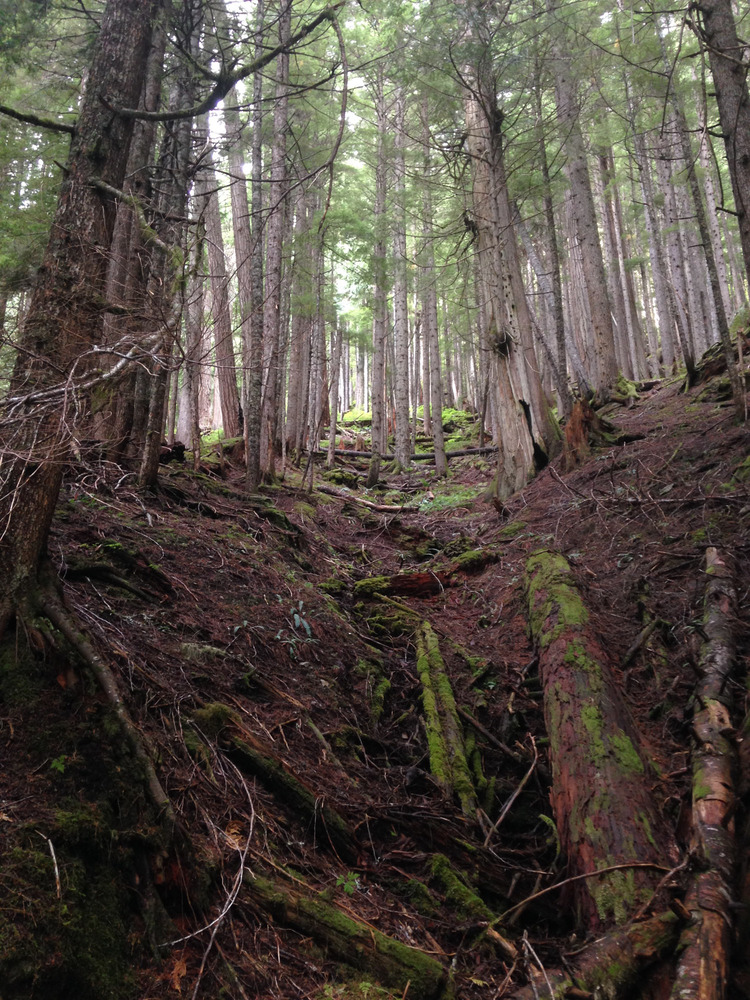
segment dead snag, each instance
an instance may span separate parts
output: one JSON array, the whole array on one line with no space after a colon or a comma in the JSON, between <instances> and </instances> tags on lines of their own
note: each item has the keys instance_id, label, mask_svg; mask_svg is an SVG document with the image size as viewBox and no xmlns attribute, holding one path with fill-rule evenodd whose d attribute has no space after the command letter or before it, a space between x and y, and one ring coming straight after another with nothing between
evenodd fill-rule
<instances>
[{"instance_id":1,"label":"dead snag","mask_svg":"<svg viewBox=\"0 0 750 1000\"><path fill-rule=\"evenodd\" d=\"M685 901L694 921L682 932L681 953L672 998L690 997L694 1000L718 1000L726 995L731 944L732 916L729 903L733 898L736 859L734 814L737 805L733 776L737 763L729 710L730 696L728 682L734 666L734 643L732 627L737 605L731 570L715 548L706 550L706 588L703 626L706 636L700 659L701 676L695 691L696 711L693 718L693 773L691 850L698 868Z\"/></svg>"},{"instance_id":2,"label":"dead snag","mask_svg":"<svg viewBox=\"0 0 750 1000\"><path fill-rule=\"evenodd\" d=\"M417 635L417 669L423 689L422 699L424 711L430 759L430 768L436 780L447 793L457 795L464 815L473 817L476 809L475 793L466 757L462 727L460 722L453 692L439 648L438 640L429 623L423 622Z\"/></svg>"},{"instance_id":3,"label":"dead snag","mask_svg":"<svg viewBox=\"0 0 750 1000\"><path fill-rule=\"evenodd\" d=\"M575 971L562 972L555 970L544 971L533 966L529 970L530 985L511 994L513 1000L530 1000L549 995L547 983L551 986L555 997L600 997L609 1000L627 1000L641 993L637 988L645 972L660 959L669 955L673 950L679 934L679 920L671 911L616 930L588 945L575 959Z\"/></svg>"},{"instance_id":4,"label":"dead snag","mask_svg":"<svg viewBox=\"0 0 750 1000\"><path fill-rule=\"evenodd\" d=\"M635 861L670 865L677 854L672 837L659 816L654 788L658 779L641 748L639 736L607 661L607 656L589 624L589 614L575 586L568 563L561 554L542 549L528 558L526 583L531 633L538 649L540 674L544 693L544 716L549 739L552 777L551 801L560 838L572 874L582 874L620 863ZM587 930L596 932L614 922L622 925L651 895L649 876L641 869L611 872L598 879L580 879L573 888L576 909Z\"/></svg>"},{"instance_id":5,"label":"dead snag","mask_svg":"<svg viewBox=\"0 0 750 1000\"><path fill-rule=\"evenodd\" d=\"M382 985L400 991L411 1000L432 1000L444 994L447 977L443 966L433 957L418 949L387 936L372 926L345 912L323 897L279 882L251 876L246 872L244 880L253 901L280 923L294 928L323 946L325 951L348 965L366 972Z\"/></svg>"}]
</instances>

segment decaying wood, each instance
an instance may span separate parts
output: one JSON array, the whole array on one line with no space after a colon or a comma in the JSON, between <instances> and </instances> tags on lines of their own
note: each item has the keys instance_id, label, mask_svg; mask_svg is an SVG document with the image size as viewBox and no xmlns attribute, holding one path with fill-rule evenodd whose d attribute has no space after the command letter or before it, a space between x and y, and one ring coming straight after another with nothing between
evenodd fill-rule
<instances>
[{"instance_id":1,"label":"decaying wood","mask_svg":"<svg viewBox=\"0 0 750 1000\"><path fill-rule=\"evenodd\" d=\"M699 867L685 901L693 917L693 923L682 932L680 958L672 996L676 1000L686 997L696 1000L723 1000L727 993L732 932L730 903L733 898L736 858L734 813L737 805L733 776L737 763L729 707L731 703L729 680L734 667L733 621L736 617L737 602L730 566L714 547L706 550L706 570L707 577L703 628L706 636L700 659L701 676L695 692L696 710L693 719L693 773L691 850Z\"/></svg>"},{"instance_id":2,"label":"decaying wood","mask_svg":"<svg viewBox=\"0 0 750 1000\"><path fill-rule=\"evenodd\" d=\"M440 962L425 952L387 936L371 925L352 916L323 897L293 886L250 875L245 873L245 886L253 902L271 915L279 923L293 928L312 938L329 954L352 967L367 972L376 982L399 991L410 1000L432 1000L443 994L447 980L446 972Z\"/></svg>"},{"instance_id":3,"label":"decaying wood","mask_svg":"<svg viewBox=\"0 0 750 1000\"><path fill-rule=\"evenodd\" d=\"M544 693L544 715L549 738L552 775L551 800L562 848L574 875L633 860L671 867L677 853L674 840L658 812L658 779L641 747L638 733L614 678L606 653L589 623L589 614L577 590L567 561L558 553L542 549L528 558L526 584L531 632L539 653L539 667ZM612 872L596 882L586 878L574 884L573 897L579 917L588 930L602 929L613 923L621 924L652 894L650 878L644 869Z\"/></svg>"},{"instance_id":4,"label":"decaying wood","mask_svg":"<svg viewBox=\"0 0 750 1000\"><path fill-rule=\"evenodd\" d=\"M327 486L321 485L317 487L318 491L338 498L347 501L355 503L378 512L389 513L417 512L420 508L415 505L401 505L379 504L369 501L351 494L346 494Z\"/></svg>"},{"instance_id":5,"label":"decaying wood","mask_svg":"<svg viewBox=\"0 0 750 1000\"><path fill-rule=\"evenodd\" d=\"M422 698L427 734L431 771L439 785L450 795L458 796L464 815L473 817L476 809L476 797L466 755L463 734L452 689L440 651L437 637L428 622L423 622L417 636L417 669L423 688Z\"/></svg>"},{"instance_id":6,"label":"decaying wood","mask_svg":"<svg viewBox=\"0 0 750 1000\"><path fill-rule=\"evenodd\" d=\"M645 921L624 926L595 941L574 957L574 972L546 971L555 998L593 996L600 1000L628 1000L639 994L636 988L648 968L672 951L678 939L680 923L677 917L670 911L653 917ZM550 996L547 984L539 968L530 971L532 984L511 994L512 1000L536 1000Z\"/></svg>"}]
</instances>

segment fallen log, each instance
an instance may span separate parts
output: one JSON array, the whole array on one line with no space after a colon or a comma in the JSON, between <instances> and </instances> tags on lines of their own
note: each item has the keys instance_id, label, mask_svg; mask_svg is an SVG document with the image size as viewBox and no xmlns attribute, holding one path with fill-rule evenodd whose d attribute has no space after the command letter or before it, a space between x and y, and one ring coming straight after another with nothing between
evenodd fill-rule
<instances>
[{"instance_id":1,"label":"fallen log","mask_svg":"<svg viewBox=\"0 0 750 1000\"><path fill-rule=\"evenodd\" d=\"M422 698L427 735L431 771L437 782L448 795L458 797L464 815L473 818L476 810L476 797L465 750L463 733L453 692L440 651L437 637L428 622L423 623L417 635L417 669L423 689Z\"/></svg>"},{"instance_id":2,"label":"fallen log","mask_svg":"<svg viewBox=\"0 0 750 1000\"><path fill-rule=\"evenodd\" d=\"M294 887L251 875L245 871L244 882L253 902L271 915L279 923L293 928L312 938L330 955L357 969L365 971L381 985L395 989L411 1000L434 1000L444 994L447 980L446 970L435 958L419 949L387 936L368 923L361 921L324 898L322 894L314 895Z\"/></svg>"},{"instance_id":3,"label":"fallen log","mask_svg":"<svg viewBox=\"0 0 750 1000\"><path fill-rule=\"evenodd\" d=\"M671 867L677 855L672 833L661 818L653 788L659 780L640 745L639 735L615 680L606 655L589 622L589 614L575 586L569 565L560 553L544 550L534 553L526 564L526 587L531 635L538 650L552 777L551 800L561 845L574 876L635 859ZM577 915L587 930L596 933L613 923L624 924L637 908L652 897L651 881L645 869L611 872L598 879L582 879L572 884L571 891Z\"/></svg>"},{"instance_id":4,"label":"fallen log","mask_svg":"<svg viewBox=\"0 0 750 1000\"><path fill-rule=\"evenodd\" d=\"M639 923L633 923L618 929L593 942L575 957L575 971L543 970L533 964L529 972L531 984L510 994L512 1000L535 1000L548 996L559 997L599 998L597 1000L628 1000L641 994L637 987L650 967L672 952L679 936L680 922L674 913L668 911Z\"/></svg>"},{"instance_id":5,"label":"fallen log","mask_svg":"<svg viewBox=\"0 0 750 1000\"><path fill-rule=\"evenodd\" d=\"M676 999L689 996L693 1000L720 1000L727 995L733 922L730 904L734 894L736 855L734 817L737 806L733 775L738 765L729 710L730 696L729 680L734 667L735 656L732 623L736 618L737 604L731 569L714 547L706 550L706 590L703 628L706 636L700 659L701 677L696 687L695 702L698 707L693 718L693 770L691 851L700 870L696 872L685 902L694 919L682 933L680 957L672 995Z\"/></svg>"}]
</instances>

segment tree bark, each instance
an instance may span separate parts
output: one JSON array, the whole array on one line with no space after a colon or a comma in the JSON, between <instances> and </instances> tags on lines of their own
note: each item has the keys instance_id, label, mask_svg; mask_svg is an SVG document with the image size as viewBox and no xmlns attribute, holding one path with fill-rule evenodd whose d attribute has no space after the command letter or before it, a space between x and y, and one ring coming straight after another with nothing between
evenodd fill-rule
<instances>
[{"instance_id":1,"label":"tree bark","mask_svg":"<svg viewBox=\"0 0 750 1000\"><path fill-rule=\"evenodd\" d=\"M746 51L738 36L730 0L700 0L694 7L701 19L702 27L700 34L707 48L733 191L748 284L750 288L750 97L748 93Z\"/></svg>"},{"instance_id":2,"label":"tree bark","mask_svg":"<svg viewBox=\"0 0 750 1000\"><path fill-rule=\"evenodd\" d=\"M640 747L640 739L612 673L605 652L589 624L589 615L576 589L568 562L558 553L542 550L531 556L527 563L527 591L531 634L539 651L540 671L544 692L544 713L549 738L552 775L551 799L560 841L572 874L577 875L615 864L636 861L671 867L677 854L673 838L659 814L651 787L658 781ZM578 917L589 932L625 922L651 895L651 882L641 868L608 873L597 879L582 879L574 883L573 898Z\"/></svg>"},{"instance_id":3,"label":"tree bark","mask_svg":"<svg viewBox=\"0 0 750 1000\"><path fill-rule=\"evenodd\" d=\"M74 386L89 353L101 336L107 261L117 209L116 199L91 183L98 178L117 190L122 188L133 130L133 120L114 115L100 98L106 93L109 104L133 107L139 100L157 7L157 0L109 0L103 15L43 265L27 315L22 336L24 351L19 355L2 421L2 451L10 458L4 463L0 505L0 521L3 544L0 550L0 573L6 584L0 604L0 634L6 628L17 607L31 595L44 551L72 435L73 389L57 394L58 387Z\"/></svg>"}]
</instances>

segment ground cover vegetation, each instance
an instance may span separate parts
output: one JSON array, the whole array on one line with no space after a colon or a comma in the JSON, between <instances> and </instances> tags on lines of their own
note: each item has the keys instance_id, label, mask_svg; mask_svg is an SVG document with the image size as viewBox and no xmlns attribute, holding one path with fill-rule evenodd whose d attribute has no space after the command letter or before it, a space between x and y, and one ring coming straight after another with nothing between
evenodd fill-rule
<instances>
[{"instance_id":1,"label":"ground cover vegetation","mask_svg":"<svg viewBox=\"0 0 750 1000\"><path fill-rule=\"evenodd\" d=\"M22 1L0 15L3 222L0 228L0 732L0 995L4 998L311 997L315 998L750 997L748 955L747 560L750 500L747 435L750 109L744 20L727 0L704 0L685 9L588 4L298 3L164 0Z\"/></svg>"}]
</instances>

